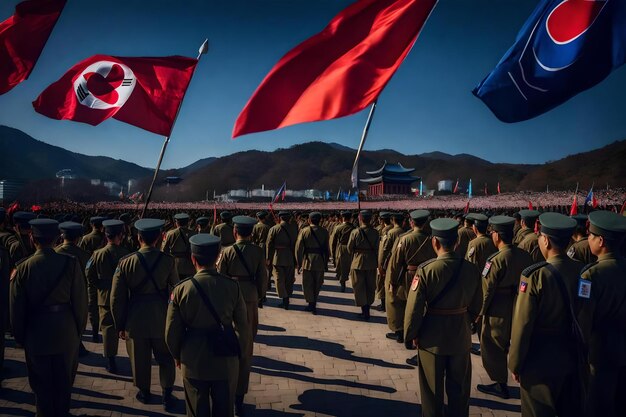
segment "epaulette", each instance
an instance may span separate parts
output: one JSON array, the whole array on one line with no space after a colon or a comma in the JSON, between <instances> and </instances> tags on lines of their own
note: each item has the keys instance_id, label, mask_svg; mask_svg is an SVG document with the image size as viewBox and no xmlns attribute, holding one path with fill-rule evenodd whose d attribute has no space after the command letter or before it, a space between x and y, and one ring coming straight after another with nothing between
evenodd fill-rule
<instances>
[{"instance_id":1,"label":"epaulette","mask_svg":"<svg viewBox=\"0 0 626 417\"><path fill-rule=\"evenodd\" d=\"M599 261L595 261L595 262L590 263L584 266L581 271L580 273L581 275L589 269L599 263L597 262Z\"/></svg>"},{"instance_id":2,"label":"epaulette","mask_svg":"<svg viewBox=\"0 0 626 417\"><path fill-rule=\"evenodd\" d=\"M133 252L129 254L125 255L119 259L118 263L126 259L131 257L131 256L136 254L138 252L136 251L134 252Z\"/></svg>"},{"instance_id":3,"label":"epaulette","mask_svg":"<svg viewBox=\"0 0 626 417\"><path fill-rule=\"evenodd\" d=\"M547 265L548 263L549 262L543 261L532 265L528 267L522 271L521 275L527 277L533 272Z\"/></svg>"},{"instance_id":4,"label":"epaulette","mask_svg":"<svg viewBox=\"0 0 626 417\"><path fill-rule=\"evenodd\" d=\"M490 261L501 252L497 251L496 251L487 258L486 261Z\"/></svg>"},{"instance_id":5,"label":"epaulette","mask_svg":"<svg viewBox=\"0 0 626 417\"><path fill-rule=\"evenodd\" d=\"M181 280L173 287L176 287L187 281L188 281L192 278L191 277L187 277L189 278L186 278L182 280Z\"/></svg>"},{"instance_id":6,"label":"epaulette","mask_svg":"<svg viewBox=\"0 0 626 417\"><path fill-rule=\"evenodd\" d=\"M418 269L420 269L428 265L436 260L437 260L437 258L433 258L424 262L418 266Z\"/></svg>"}]
</instances>

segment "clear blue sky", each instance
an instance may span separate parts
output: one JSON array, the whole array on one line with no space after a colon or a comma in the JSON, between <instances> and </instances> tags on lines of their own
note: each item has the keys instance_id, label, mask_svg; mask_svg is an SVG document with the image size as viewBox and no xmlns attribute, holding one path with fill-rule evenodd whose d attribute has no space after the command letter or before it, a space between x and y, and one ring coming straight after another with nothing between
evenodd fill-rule
<instances>
[{"instance_id":1,"label":"clear blue sky","mask_svg":"<svg viewBox=\"0 0 626 417\"><path fill-rule=\"evenodd\" d=\"M163 164L164 168L182 167L204 157L225 155L249 149L272 150L314 140L339 143L356 149L368 111L336 120L312 123L230 139L234 121L256 87L281 56L303 40L323 29L332 17L353 0L117 0L101 1L69 0L67 5L30 79L0 97L0 124L18 128L38 139L78 152L124 159L148 167L155 165L163 138L112 119L94 127L79 123L49 119L34 112L30 103L39 93L77 62L95 54L130 56L196 55L198 47L205 38L210 38L210 50L199 65L184 103ZM411 154L424 152L469 153L494 162L539 163L599 147L617 140L626 139L626 119L623 115L626 71L619 69L598 86L577 96L564 105L536 119L516 124L503 124L470 92L495 65L513 42L517 33L538 0L440 0L412 51L381 96L365 149L389 148ZM0 21L10 16L17 0L3 0L0 4Z\"/></svg>"}]
</instances>

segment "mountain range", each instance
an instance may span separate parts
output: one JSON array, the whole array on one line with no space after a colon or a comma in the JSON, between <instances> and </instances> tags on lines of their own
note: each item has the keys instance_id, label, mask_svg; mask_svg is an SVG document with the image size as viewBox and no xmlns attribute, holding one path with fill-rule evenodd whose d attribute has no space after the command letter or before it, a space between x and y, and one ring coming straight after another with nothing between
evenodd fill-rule
<instances>
[{"instance_id":1,"label":"mountain range","mask_svg":"<svg viewBox=\"0 0 626 417\"><path fill-rule=\"evenodd\" d=\"M241 152L218 158L208 157L182 168L161 171L154 195L154 200L193 201L204 199L206 194L223 193L230 189L276 188L286 180L289 189L347 190L350 186L350 176L356 150L335 143L309 142L270 152L253 150ZM366 177L365 171L377 170L385 161L416 169L413 175L423 178L425 188L436 188L438 180L461 178L461 184L472 178L475 194L481 194L485 183L490 193L495 193L498 181L503 192L525 190L559 189L573 189L578 181L582 189L588 187L594 182L599 185L609 184L614 187L626 187L626 141L617 141L605 147L540 165L493 163L468 154L451 155L440 152L406 155L390 149L363 152L359 164L360 179ZM147 189L153 170L128 162L107 157L82 155L37 140L19 130L0 125L0 179L18 179L26 182L53 178L60 169L71 169L78 178L97 179L125 184L130 178L139 180L139 189ZM183 179L178 185L167 185L161 180L167 176L178 176Z\"/></svg>"}]
</instances>

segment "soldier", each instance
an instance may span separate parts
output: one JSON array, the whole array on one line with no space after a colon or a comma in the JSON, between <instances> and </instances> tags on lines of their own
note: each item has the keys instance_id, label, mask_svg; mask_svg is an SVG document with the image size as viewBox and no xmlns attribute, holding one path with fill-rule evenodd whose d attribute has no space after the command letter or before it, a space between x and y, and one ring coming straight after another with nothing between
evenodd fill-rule
<instances>
[{"instance_id":1,"label":"soldier","mask_svg":"<svg viewBox=\"0 0 626 417\"><path fill-rule=\"evenodd\" d=\"M351 259L350 255L347 250L347 244L351 233L354 228L351 222L352 213L348 211L343 211L341 214L343 222L334 228L330 243L332 254L335 264L337 278L340 283L341 292L345 292L350 269Z\"/></svg>"},{"instance_id":2,"label":"soldier","mask_svg":"<svg viewBox=\"0 0 626 417\"><path fill-rule=\"evenodd\" d=\"M9 308L8 310L9 300L9 277L11 269L10 260L8 252L4 247L0 246L0 382L2 379L2 373L4 361L5 339L5 333L7 329Z\"/></svg>"},{"instance_id":3,"label":"soldier","mask_svg":"<svg viewBox=\"0 0 626 417\"><path fill-rule=\"evenodd\" d=\"M539 247L546 261L534 264L523 271L519 283L519 289L513 316L509 357L509 368L515 381L520 383L522 416L573 416L580 415L581 407L575 400L581 396L574 389L577 380L576 367L576 341L572 335L573 318L570 312L573 307L571 303L575 296L582 264L567 257L566 250L576 225L575 220L561 214L552 212L542 214L539 218L541 229Z\"/></svg>"},{"instance_id":4,"label":"soldier","mask_svg":"<svg viewBox=\"0 0 626 417\"><path fill-rule=\"evenodd\" d=\"M575 215L571 217L578 222L572 238L573 238L574 242L567 251L567 255L571 258L580 261L586 265L596 261L598 259L591 252L589 245L587 234L587 223L588 215Z\"/></svg>"},{"instance_id":5,"label":"soldier","mask_svg":"<svg viewBox=\"0 0 626 417\"><path fill-rule=\"evenodd\" d=\"M61 254L70 255L76 258L79 262L81 274L85 281L85 286L87 289L87 281L84 275L85 268L90 256L87 252L79 248L77 244L83 234L83 228L82 224L67 221L60 224L59 228L63 242L55 248L56 252ZM97 303L89 305L89 318L91 323L92 329L97 329L98 322L97 321ZM79 348L79 356L82 357L86 356L88 352L81 340ZM98 333L97 332L92 332L92 336Z\"/></svg>"},{"instance_id":6,"label":"soldier","mask_svg":"<svg viewBox=\"0 0 626 417\"><path fill-rule=\"evenodd\" d=\"M521 216L518 211L511 216L513 217L515 221L514 225L513 234L514 238L512 244L516 246L519 242L518 233L521 229Z\"/></svg>"},{"instance_id":7,"label":"soldier","mask_svg":"<svg viewBox=\"0 0 626 417\"><path fill-rule=\"evenodd\" d=\"M381 221L378 231L380 244L378 248L377 255L378 266L377 270L375 295L381 302L377 309L384 312L386 307L385 299L385 292L384 285L385 275L380 267L383 261L384 253L384 244L386 240L387 233L394 228L394 224L392 224L392 213L386 212L381 212L379 216Z\"/></svg>"},{"instance_id":8,"label":"soldier","mask_svg":"<svg viewBox=\"0 0 626 417\"><path fill-rule=\"evenodd\" d=\"M386 302L387 323L392 333L387 333L386 337L395 340L399 343L404 343L404 318L409 287L418 266L424 262L435 257L430 241L430 237L423 229L430 215L429 210L415 210L410 213L412 231L399 238L393 249L386 273L385 287L387 291Z\"/></svg>"},{"instance_id":9,"label":"soldier","mask_svg":"<svg viewBox=\"0 0 626 417\"><path fill-rule=\"evenodd\" d=\"M282 298L282 303L278 306L287 310L289 306L289 298L293 292L293 286L295 282L295 242L298 234L296 225L288 222L291 216L289 212L285 211L280 211L278 215L281 221L280 223L274 226L269 230L266 245L266 264L268 268L272 268L273 274L276 280L276 286L278 297Z\"/></svg>"},{"instance_id":10,"label":"soldier","mask_svg":"<svg viewBox=\"0 0 626 417\"><path fill-rule=\"evenodd\" d=\"M181 279L194 275L194 269L190 259L190 247L189 238L194 234L187 226L189 222L189 215L185 213L177 213L174 217L176 228L167 232L161 248L164 253L174 257L178 275Z\"/></svg>"},{"instance_id":11,"label":"soldier","mask_svg":"<svg viewBox=\"0 0 626 417\"><path fill-rule=\"evenodd\" d=\"M463 227L458 229L458 242L456 250L457 256L464 259L467 253L468 247L470 241L476 238L476 234L473 230L474 218L472 214L465 214L463 222Z\"/></svg>"},{"instance_id":12,"label":"soldier","mask_svg":"<svg viewBox=\"0 0 626 417\"><path fill-rule=\"evenodd\" d=\"M302 273L302 283L305 300L308 304L305 310L317 315L316 305L324 280L324 274L327 269L329 254L329 239L328 232L319 225L322 215L318 212L313 212L309 214L309 226L302 229L298 237L295 248L298 271Z\"/></svg>"},{"instance_id":13,"label":"soldier","mask_svg":"<svg viewBox=\"0 0 626 417\"><path fill-rule=\"evenodd\" d=\"M192 262L198 271L195 276L181 282L174 290L171 296L167 314L166 335L167 344L179 368L182 364L183 380L187 410L187 416L233 416L235 395L238 377L239 361L236 350L237 346L228 345L227 351L221 351L225 344L218 345L215 341L217 336L219 341L232 340L235 334L232 330L233 321L237 329L239 346L245 348L251 341L247 340L250 333L245 303L239 284L234 280L217 272L215 265L220 249L220 239L212 235L199 234L191 237Z\"/></svg>"},{"instance_id":14,"label":"soldier","mask_svg":"<svg viewBox=\"0 0 626 417\"><path fill-rule=\"evenodd\" d=\"M544 261L544 259L538 243L538 236L534 232L534 226L540 214L537 210L523 210L519 212L522 217L523 227L532 232L526 233L518 245L519 248L528 252L535 263Z\"/></svg>"},{"instance_id":15,"label":"soldier","mask_svg":"<svg viewBox=\"0 0 626 417\"><path fill-rule=\"evenodd\" d=\"M372 216L371 212L367 210L362 210L359 215L360 226L351 232L348 242L347 250L352 259L350 270L350 277L355 299L355 304L361 308L360 317L367 321L370 317L370 306L373 304L376 290L377 256L379 244L379 237L378 233L370 224Z\"/></svg>"},{"instance_id":16,"label":"soldier","mask_svg":"<svg viewBox=\"0 0 626 417\"><path fill-rule=\"evenodd\" d=\"M113 277L120 259L128 254L127 249L121 245L123 239L124 223L118 220L106 220L101 223L104 228L107 244L104 248L96 250L88 261L85 274L88 282L90 294L95 294L98 299L89 301L97 304L99 309L99 327L103 337L103 354L108 360L106 368L110 373L117 373L116 358L119 341L110 307L110 295Z\"/></svg>"},{"instance_id":17,"label":"soldier","mask_svg":"<svg viewBox=\"0 0 626 417\"><path fill-rule=\"evenodd\" d=\"M266 248L266 242L270 227L266 219L268 214L266 211L262 210L256 213L258 221L254 226L252 232L251 241L256 245L262 248L265 254ZM271 269L268 269L267 274L268 278L267 283L267 290L271 289L272 282L270 276L271 278ZM266 299L265 295L259 303L259 308L262 308L263 304L262 304Z\"/></svg>"},{"instance_id":18,"label":"soldier","mask_svg":"<svg viewBox=\"0 0 626 417\"><path fill-rule=\"evenodd\" d=\"M2 207L0 207L0 247L1 247L8 251L10 243L10 239L13 237L13 233L9 230L6 229L6 210Z\"/></svg>"},{"instance_id":19,"label":"soldier","mask_svg":"<svg viewBox=\"0 0 626 417\"><path fill-rule=\"evenodd\" d=\"M36 218L35 214L30 212L19 211L14 213L13 217L14 227L14 233L12 237L8 239L8 249L12 264L16 264L32 255L35 251L35 248L30 239L29 236L31 229L29 222Z\"/></svg>"},{"instance_id":20,"label":"soldier","mask_svg":"<svg viewBox=\"0 0 626 417\"><path fill-rule=\"evenodd\" d=\"M125 223L124 230L124 236L122 244L129 252L135 252L139 247L136 235L133 231L132 226L131 228L132 216L128 213L124 213L119 216L119 220L123 221Z\"/></svg>"},{"instance_id":21,"label":"soldier","mask_svg":"<svg viewBox=\"0 0 626 417\"><path fill-rule=\"evenodd\" d=\"M419 360L419 380L423 416L468 416L471 378L471 362L470 357L471 337L470 322L477 317L480 306L480 294L478 290L480 283L479 272L475 265L457 256L454 250L458 237L458 223L455 219L441 218L430 222L433 235L431 243L437 257L420 265L417 269L410 288L404 322L404 332L405 344L407 348L417 347ZM448 398L447 409L444 413L444 395Z\"/></svg>"},{"instance_id":22,"label":"soldier","mask_svg":"<svg viewBox=\"0 0 626 417\"><path fill-rule=\"evenodd\" d=\"M34 393L37 412L37 416L69 416L71 391L78 363L78 352L80 337L85 327L87 315L87 297L84 278L80 271L80 266L76 258L54 252L53 246L59 234L58 222L50 219L39 219L29 221L32 228L32 240L36 250L34 255L20 262L13 271L10 287L10 314L12 329L16 342L24 346L30 386Z\"/></svg>"},{"instance_id":23,"label":"soldier","mask_svg":"<svg viewBox=\"0 0 626 417\"><path fill-rule=\"evenodd\" d=\"M383 277L382 288L382 292L380 296L381 304L380 311L385 311L387 306L386 299L386 293L388 289L385 285L387 265L391 256L392 249L394 248L399 236L404 233L402 226L403 219L404 217L402 213L390 213L392 228L388 230L384 237L381 236L378 263L378 274Z\"/></svg>"},{"instance_id":24,"label":"soldier","mask_svg":"<svg viewBox=\"0 0 626 417\"><path fill-rule=\"evenodd\" d=\"M139 389L135 399L145 404L150 402L151 366L152 353L158 363L163 405L166 410L170 411L174 401L172 390L175 378L175 368L173 359L165 343L165 326L167 307L170 291L179 281L174 258L161 252L156 246L165 221L157 219L142 219L135 222L135 227L138 231L138 238L141 246L139 250L120 259L113 278L110 300L110 308L114 323L120 339L125 340L133 375L134 385Z\"/></svg>"},{"instance_id":25,"label":"soldier","mask_svg":"<svg viewBox=\"0 0 626 417\"><path fill-rule=\"evenodd\" d=\"M236 414L242 417L244 396L248 391L250 371L253 354L253 341L256 336L258 327L258 308L259 302L265 295L267 287L267 270L265 264L265 251L251 242L251 236L256 219L246 216L235 216L233 219L236 244L224 249L218 263L218 272L231 277L239 283L246 306L249 333L246 338L249 342L243 349L239 365L239 374L235 400Z\"/></svg>"},{"instance_id":26,"label":"soldier","mask_svg":"<svg viewBox=\"0 0 626 417\"><path fill-rule=\"evenodd\" d=\"M539 215L539 212L534 210L521 210L515 215L519 216L520 221L518 230L515 235L513 241L513 245L518 246L525 237L530 234L534 233L535 222Z\"/></svg>"},{"instance_id":27,"label":"soldier","mask_svg":"<svg viewBox=\"0 0 626 417\"><path fill-rule=\"evenodd\" d=\"M195 232L198 233L210 233L209 221L209 217L198 217L196 220L196 225Z\"/></svg>"},{"instance_id":28,"label":"soldier","mask_svg":"<svg viewBox=\"0 0 626 417\"><path fill-rule=\"evenodd\" d=\"M494 383L489 385L478 384L477 389L481 392L507 399L509 395L507 383L508 378L507 359L510 342L513 310L520 276L523 270L534 263L527 252L512 245L514 218L506 216L495 216L490 219L492 245L497 248L497 252L488 257L482 268L482 306L477 323L482 321L482 325L478 329L481 334L480 341L483 366Z\"/></svg>"},{"instance_id":29,"label":"soldier","mask_svg":"<svg viewBox=\"0 0 626 417\"><path fill-rule=\"evenodd\" d=\"M90 217L90 223L92 227L92 231L88 235L83 236L78 246L85 251L91 256L96 250L102 248L106 243L106 241L103 230L102 222L108 218L100 216Z\"/></svg>"},{"instance_id":30,"label":"soldier","mask_svg":"<svg viewBox=\"0 0 626 417\"><path fill-rule=\"evenodd\" d=\"M578 316L589 347L589 363L590 377L588 386L587 409L586 415L591 416L614 417L626 415L626 400L624 396L626 389L626 261L619 253L619 248L626 238L626 217L607 211L596 211L589 214L589 246L593 255L597 257L597 261L586 266L582 272L577 292L577 301L582 306Z\"/></svg>"},{"instance_id":31,"label":"soldier","mask_svg":"<svg viewBox=\"0 0 626 417\"><path fill-rule=\"evenodd\" d=\"M216 236L220 237L221 241L221 247L224 248L229 246L235 243L235 238L233 233L232 214L228 211L222 211L220 214L220 218L222 221L222 223L214 226L211 233Z\"/></svg>"}]
</instances>

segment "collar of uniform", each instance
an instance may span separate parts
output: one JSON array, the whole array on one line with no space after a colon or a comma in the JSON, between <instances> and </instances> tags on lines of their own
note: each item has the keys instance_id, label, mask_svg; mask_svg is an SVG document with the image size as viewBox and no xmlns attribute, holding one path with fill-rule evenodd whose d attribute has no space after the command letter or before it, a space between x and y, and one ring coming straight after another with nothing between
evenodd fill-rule
<instances>
[{"instance_id":1,"label":"collar of uniform","mask_svg":"<svg viewBox=\"0 0 626 417\"><path fill-rule=\"evenodd\" d=\"M579 240L576 242L581 242L587 240L588 240L588 236L584 236Z\"/></svg>"},{"instance_id":2,"label":"collar of uniform","mask_svg":"<svg viewBox=\"0 0 626 417\"><path fill-rule=\"evenodd\" d=\"M43 247L45 248L37 249L35 252L35 254L49 254L56 253L52 247Z\"/></svg>"},{"instance_id":3,"label":"collar of uniform","mask_svg":"<svg viewBox=\"0 0 626 417\"><path fill-rule=\"evenodd\" d=\"M549 263L554 263L554 261L558 261L569 260L571 259L565 254L558 254L548 258L546 261Z\"/></svg>"},{"instance_id":4,"label":"collar of uniform","mask_svg":"<svg viewBox=\"0 0 626 417\"><path fill-rule=\"evenodd\" d=\"M241 238L236 241L237 244L250 244L252 243L250 239L241 239Z\"/></svg>"},{"instance_id":5,"label":"collar of uniform","mask_svg":"<svg viewBox=\"0 0 626 417\"><path fill-rule=\"evenodd\" d=\"M210 267L212 268L207 268L197 272L197 274L214 275L218 275L217 269L214 267Z\"/></svg>"},{"instance_id":6,"label":"collar of uniform","mask_svg":"<svg viewBox=\"0 0 626 417\"><path fill-rule=\"evenodd\" d=\"M500 247L499 251L511 250L513 246L513 244L505 244L501 249Z\"/></svg>"},{"instance_id":7,"label":"collar of uniform","mask_svg":"<svg viewBox=\"0 0 626 417\"><path fill-rule=\"evenodd\" d=\"M456 256L455 252L447 252L443 254L438 256L437 259L456 259L459 257L457 256Z\"/></svg>"},{"instance_id":8,"label":"collar of uniform","mask_svg":"<svg viewBox=\"0 0 626 417\"><path fill-rule=\"evenodd\" d=\"M152 252L156 252L160 251L156 248L151 246L142 246L138 251L138 252L147 253Z\"/></svg>"}]
</instances>

